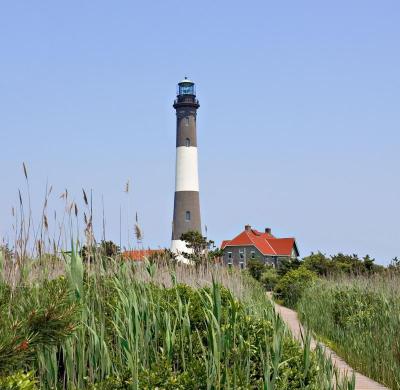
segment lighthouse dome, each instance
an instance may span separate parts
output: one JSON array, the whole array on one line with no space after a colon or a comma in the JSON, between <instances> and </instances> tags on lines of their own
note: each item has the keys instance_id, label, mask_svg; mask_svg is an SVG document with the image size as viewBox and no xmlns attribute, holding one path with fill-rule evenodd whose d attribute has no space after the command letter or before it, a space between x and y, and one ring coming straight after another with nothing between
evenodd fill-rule
<instances>
[{"instance_id":1,"label":"lighthouse dome","mask_svg":"<svg viewBox=\"0 0 400 390\"><path fill-rule=\"evenodd\" d=\"M194 84L194 82L186 77L177 84Z\"/></svg>"},{"instance_id":2,"label":"lighthouse dome","mask_svg":"<svg viewBox=\"0 0 400 390\"><path fill-rule=\"evenodd\" d=\"M178 83L177 94L178 95L191 95L195 96L196 95L195 86L194 82L186 77L183 80Z\"/></svg>"}]
</instances>

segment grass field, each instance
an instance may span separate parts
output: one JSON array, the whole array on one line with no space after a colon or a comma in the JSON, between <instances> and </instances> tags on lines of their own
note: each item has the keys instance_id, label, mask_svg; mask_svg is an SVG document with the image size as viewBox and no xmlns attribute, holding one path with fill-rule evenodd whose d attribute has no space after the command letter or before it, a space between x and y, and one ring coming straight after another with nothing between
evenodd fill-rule
<instances>
[{"instance_id":1,"label":"grass field","mask_svg":"<svg viewBox=\"0 0 400 390\"><path fill-rule=\"evenodd\" d=\"M350 277L333 280L320 279L310 288L305 291L298 305L298 309L302 322L306 324L324 341L340 354L353 368L393 389L400 389L400 275L390 272L366 277Z\"/></svg>"},{"instance_id":2,"label":"grass field","mask_svg":"<svg viewBox=\"0 0 400 390\"><path fill-rule=\"evenodd\" d=\"M23 271L17 282L8 280L11 265L2 259L0 290L0 388L11 388L6 385L26 382L26 386L13 388L27 389L39 388L48 389L295 389L352 389L353 384L335 380L335 373L329 361L325 360L321 351L311 352L307 345L304 349L294 341L266 298L265 292L257 282L239 272L213 266L194 267L160 262L139 265L103 257L90 264L84 264L78 254L73 251L63 259L32 260L28 271Z\"/></svg>"}]
</instances>

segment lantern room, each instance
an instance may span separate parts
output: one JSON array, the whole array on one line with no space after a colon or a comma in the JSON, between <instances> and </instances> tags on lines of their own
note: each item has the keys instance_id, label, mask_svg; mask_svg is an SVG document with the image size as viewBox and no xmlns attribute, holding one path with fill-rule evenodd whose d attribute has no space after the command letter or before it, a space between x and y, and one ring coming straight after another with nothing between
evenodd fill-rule
<instances>
[{"instance_id":1,"label":"lantern room","mask_svg":"<svg viewBox=\"0 0 400 390\"><path fill-rule=\"evenodd\" d=\"M194 82L189 79L186 76L185 79L178 83L177 93L178 97L180 95L190 95L195 96L196 94L195 86Z\"/></svg>"}]
</instances>

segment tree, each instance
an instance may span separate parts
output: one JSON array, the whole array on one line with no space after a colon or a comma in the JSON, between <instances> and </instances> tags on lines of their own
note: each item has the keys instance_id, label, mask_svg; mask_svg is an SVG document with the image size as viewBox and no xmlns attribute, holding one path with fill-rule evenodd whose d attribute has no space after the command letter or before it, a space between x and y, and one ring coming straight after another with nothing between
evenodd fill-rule
<instances>
[{"instance_id":1,"label":"tree","mask_svg":"<svg viewBox=\"0 0 400 390\"><path fill-rule=\"evenodd\" d=\"M374 263L375 259L370 257L368 254L363 258L363 264L365 268L368 272L373 272L375 264Z\"/></svg>"},{"instance_id":2,"label":"tree","mask_svg":"<svg viewBox=\"0 0 400 390\"><path fill-rule=\"evenodd\" d=\"M104 257L115 257L120 255L121 253L119 246L112 241L108 241L102 240L99 245L95 246L88 246L84 245L79 252L79 254L84 262L91 262L96 260L99 256Z\"/></svg>"},{"instance_id":3,"label":"tree","mask_svg":"<svg viewBox=\"0 0 400 390\"><path fill-rule=\"evenodd\" d=\"M190 253L182 253L184 257L198 265L207 262L214 257L210 254L209 249L214 243L214 241L205 239L207 237L203 237L201 233L197 231L190 231L181 235L181 240L185 241L187 248L193 251Z\"/></svg>"},{"instance_id":4,"label":"tree","mask_svg":"<svg viewBox=\"0 0 400 390\"><path fill-rule=\"evenodd\" d=\"M303 259L303 263L305 267L311 271L312 271L321 276L327 276L329 273L331 267L330 266L330 259L324 254L319 251L317 253L313 253L313 252L308 256L304 258Z\"/></svg>"},{"instance_id":5,"label":"tree","mask_svg":"<svg viewBox=\"0 0 400 390\"><path fill-rule=\"evenodd\" d=\"M398 273L396 272L400 272L400 260L396 255L396 257L392 259L388 267L389 270Z\"/></svg>"},{"instance_id":6,"label":"tree","mask_svg":"<svg viewBox=\"0 0 400 390\"><path fill-rule=\"evenodd\" d=\"M279 278L276 269L271 266L266 266L264 271L261 276L260 281L263 286L269 291L272 291L275 287L279 280Z\"/></svg>"},{"instance_id":7,"label":"tree","mask_svg":"<svg viewBox=\"0 0 400 390\"><path fill-rule=\"evenodd\" d=\"M301 297L304 290L310 286L317 278L317 275L313 272L309 270L304 266L302 266L297 269L292 270L284 275L279 281L275 287L274 292L276 297L283 302L286 306L294 308L296 307L297 303Z\"/></svg>"},{"instance_id":8,"label":"tree","mask_svg":"<svg viewBox=\"0 0 400 390\"><path fill-rule=\"evenodd\" d=\"M265 264L261 261L256 259L252 259L248 261L247 266L248 271L253 278L259 281L260 281L261 277L261 276L266 269Z\"/></svg>"},{"instance_id":9,"label":"tree","mask_svg":"<svg viewBox=\"0 0 400 390\"><path fill-rule=\"evenodd\" d=\"M292 270L299 268L302 263L299 259L295 258L296 259L282 259L279 264L278 267L277 272L279 277L283 277L285 274Z\"/></svg>"},{"instance_id":10,"label":"tree","mask_svg":"<svg viewBox=\"0 0 400 390\"><path fill-rule=\"evenodd\" d=\"M10 249L7 243L3 245L0 245L0 251L3 255L5 260L8 261L12 259L14 255L14 254L13 250Z\"/></svg>"},{"instance_id":11,"label":"tree","mask_svg":"<svg viewBox=\"0 0 400 390\"><path fill-rule=\"evenodd\" d=\"M100 250L102 254L103 255L107 257L113 257L120 254L120 249L118 245L117 245L112 241L108 241L102 240L100 244Z\"/></svg>"}]
</instances>

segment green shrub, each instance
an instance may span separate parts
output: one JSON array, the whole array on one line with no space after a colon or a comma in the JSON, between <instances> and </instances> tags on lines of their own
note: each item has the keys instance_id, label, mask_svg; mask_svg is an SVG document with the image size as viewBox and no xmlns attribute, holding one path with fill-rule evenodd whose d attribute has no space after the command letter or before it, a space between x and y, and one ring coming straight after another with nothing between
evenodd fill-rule
<instances>
[{"instance_id":1,"label":"green shrub","mask_svg":"<svg viewBox=\"0 0 400 390\"><path fill-rule=\"evenodd\" d=\"M284 304L289 307L294 308L301 297L303 291L313 283L317 279L317 275L313 272L302 266L297 269L290 271L281 278L278 283L275 287L274 291L276 298L280 300Z\"/></svg>"},{"instance_id":2,"label":"green shrub","mask_svg":"<svg viewBox=\"0 0 400 390\"><path fill-rule=\"evenodd\" d=\"M65 278L61 277L53 280L44 280L41 284L30 287L20 287L14 291L8 307L1 303L5 296L9 296L9 290L0 287L0 373L12 372L24 367L36 359L36 353L40 348L60 345L63 340L74 332L78 321L77 316L79 309L78 305L71 300L71 294Z\"/></svg>"},{"instance_id":3,"label":"green shrub","mask_svg":"<svg viewBox=\"0 0 400 390\"><path fill-rule=\"evenodd\" d=\"M0 377L0 390L35 390L39 388L36 386L37 382L35 379L33 372L25 373L21 371L6 377Z\"/></svg>"},{"instance_id":4,"label":"green shrub","mask_svg":"<svg viewBox=\"0 0 400 390\"><path fill-rule=\"evenodd\" d=\"M275 268L271 267L267 267L265 271L262 274L260 280L261 283L268 291L272 291L275 287L279 280L279 277Z\"/></svg>"},{"instance_id":5,"label":"green shrub","mask_svg":"<svg viewBox=\"0 0 400 390\"><path fill-rule=\"evenodd\" d=\"M301 321L316 333L355 369L392 389L400 390L400 341L399 337L400 325L400 308L399 279L386 277L370 278L355 277L336 280L321 279L305 291L297 306Z\"/></svg>"},{"instance_id":6,"label":"green shrub","mask_svg":"<svg viewBox=\"0 0 400 390\"><path fill-rule=\"evenodd\" d=\"M375 292L367 291L362 292L354 286L346 289L338 290L333 291L332 298L332 315L334 324L343 329L356 326L362 328L374 323L375 318L384 302L382 302L382 298Z\"/></svg>"},{"instance_id":7,"label":"green shrub","mask_svg":"<svg viewBox=\"0 0 400 390\"><path fill-rule=\"evenodd\" d=\"M259 281L263 272L264 272L266 268L264 263L262 261L255 259L251 259L253 260L249 260L247 264L247 269L251 276L255 279Z\"/></svg>"}]
</instances>

